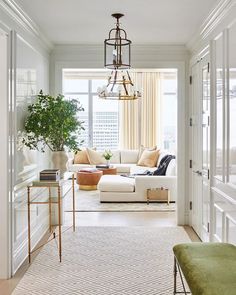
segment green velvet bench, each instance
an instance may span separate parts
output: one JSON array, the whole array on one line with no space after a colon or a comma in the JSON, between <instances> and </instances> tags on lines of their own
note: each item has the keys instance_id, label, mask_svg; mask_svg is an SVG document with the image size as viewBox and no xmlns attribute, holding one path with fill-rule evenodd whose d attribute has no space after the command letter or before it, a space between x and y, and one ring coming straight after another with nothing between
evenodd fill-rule
<instances>
[{"instance_id":1,"label":"green velvet bench","mask_svg":"<svg viewBox=\"0 0 236 295\"><path fill-rule=\"evenodd\" d=\"M179 244L173 247L174 257L174 294L186 294L190 293L194 295L236 295L236 246L224 243L188 243L186 244ZM177 273L179 273L181 281L183 287L183 291L179 292L177 290ZM191 292L188 292L183 279L185 278Z\"/></svg>"}]
</instances>

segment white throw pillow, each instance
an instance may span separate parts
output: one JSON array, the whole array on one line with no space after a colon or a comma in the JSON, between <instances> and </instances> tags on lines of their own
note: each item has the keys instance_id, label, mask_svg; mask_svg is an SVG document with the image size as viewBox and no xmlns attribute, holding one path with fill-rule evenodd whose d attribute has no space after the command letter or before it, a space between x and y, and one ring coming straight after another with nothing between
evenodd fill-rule
<instances>
[{"instance_id":1,"label":"white throw pillow","mask_svg":"<svg viewBox=\"0 0 236 295\"><path fill-rule=\"evenodd\" d=\"M113 155L110 161L112 164L120 164L120 151L118 150L113 150L115 151L111 151Z\"/></svg>"},{"instance_id":2,"label":"white throw pillow","mask_svg":"<svg viewBox=\"0 0 236 295\"><path fill-rule=\"evenodd\" d=\"M89 161L91 165L106 164L106 160L105 159L102 155L104 153L100 153L96 151L89 148L86 148L87 153Z\"/></svg>"},{"instance_id":3,"label":"white throw pillow","mask_svg":"<svg viewBox=\"0 0 236 295\"><path fill-rule=\"evenodd\" d=\"M121 150L121 163L130 164L136 164L138 162L139 150Z\"/></svg>"},{"instance_id":4,"label":"white throw pillow","mask_svg":"<svg viewBox=\"0 0 236 295\"><path fill-rule=\"evenodd\" d=\"M176 160L174 159L172 159L168 165L166 172L166 176L176 176Z\"/></svg>"}]
</instances>

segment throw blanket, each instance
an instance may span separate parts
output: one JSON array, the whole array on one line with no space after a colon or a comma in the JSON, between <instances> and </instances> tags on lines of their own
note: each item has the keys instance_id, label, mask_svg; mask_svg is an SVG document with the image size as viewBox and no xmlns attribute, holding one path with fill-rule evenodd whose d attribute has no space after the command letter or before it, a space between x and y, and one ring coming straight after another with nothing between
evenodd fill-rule
<instances>
[{"instance_id":1,"label":"throw blanket","mask_svg":"<svg viewBox=\"0 0 236 295\"><path fill-rule=\"evenodd\" d=\"M165 156L164 156L162 160L161 160L159 165L157 169L153 173L153 175L166 175L166 171L169 164L172 159L175 159L175 156L171 155L167 155Z\"/></svg>"}]
</instances>

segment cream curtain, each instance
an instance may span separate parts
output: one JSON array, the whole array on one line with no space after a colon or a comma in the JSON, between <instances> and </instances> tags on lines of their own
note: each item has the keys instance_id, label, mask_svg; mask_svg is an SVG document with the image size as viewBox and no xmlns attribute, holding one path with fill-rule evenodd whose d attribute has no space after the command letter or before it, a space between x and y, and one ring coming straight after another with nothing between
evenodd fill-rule
<instances>
[{"instance_id":1,"label":"cream curtain","mask_svg":"<svg viewBox=\"0 0 236 295\"><path fill-rule=\"evenodd\" d=\"M140 141L141 145L148 147L152 147L153 146L158 145L157 135L158 127L158 117L159 119L158 113L159 109L158 107L160 103L160 73L156 72L150 73L144 72L146 73L142 73L142 87L141 110L141 134Z\"/></svg>"},{"instance_id":2,"label":"cream curtain","mask_svg":"<svg viewBox=\"0 0 236 295\"><path fill-rule=\"evenodd\" d=\"M120 128L119 133L120 147L124 149L138 149L140 145L139 137L139 100L134 100L136 101L121 101L120 104L120 125L119 123ZM140 79L140 73L130 73L131 78L135 86L136 85L137 85Z\"/></svg>"},{"instance_id":3,"label":"cream curtain","mask_svg":"<svg viewBox=\"0 0 236 295\"><path fill-rule=\"evenodd\" d=\"M130 149L137 149L142 143L142 145L151 147L152 146L158 145L158 133L159 117L161 90L161 80L160 73L156 72L143 72L139 73L133 73L132 78L135 85L140 89L142 93L142 97L138 100L134 101L129 101L121 102L120 117L120 147Z\"/></svg>"}]
</instances>

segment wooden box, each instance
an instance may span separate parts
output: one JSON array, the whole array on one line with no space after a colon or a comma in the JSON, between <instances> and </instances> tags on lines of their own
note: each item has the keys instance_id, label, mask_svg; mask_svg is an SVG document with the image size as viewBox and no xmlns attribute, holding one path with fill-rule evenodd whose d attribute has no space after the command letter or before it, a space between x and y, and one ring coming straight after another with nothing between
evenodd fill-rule
<instances>
[{"instance_id":1,"label":"wooden box","mask_svg":"<svg viewBox=\"0 0 236 295\"><path fill-rule=\"evenodd\" d=\"M153 200L163 202L167 202L169 205L170 198L170 194L168 189L163 187L159 188L153 188L147 189L147 202L149 205L149 201Z\"/></svg>"},{"instance_id":2,"label":"wooden box","mask_svg":"<svg viewBox=\"0 0 236 295\"><path fill-rule=\"evenodd\" d=\"M56 169L47 169L40 172L40 181L59 181L60 179L60 170Z\"/></svg>"}]
</instances>

